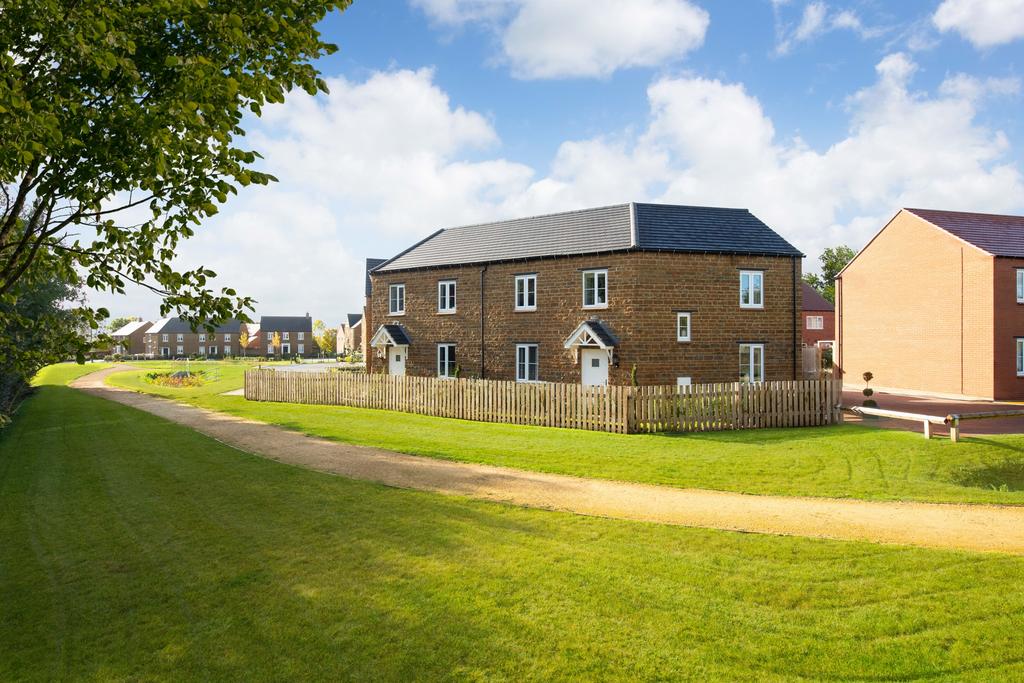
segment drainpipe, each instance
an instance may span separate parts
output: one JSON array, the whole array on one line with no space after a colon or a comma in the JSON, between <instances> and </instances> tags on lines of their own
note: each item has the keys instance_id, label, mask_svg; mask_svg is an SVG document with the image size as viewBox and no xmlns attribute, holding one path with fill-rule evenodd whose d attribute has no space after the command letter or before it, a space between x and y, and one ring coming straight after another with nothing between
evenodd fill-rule
<instances>
[{"instance_id":1,"label":"drainpipe","mask_svg":"<svg viewBox=\"0 0 1024 683\"><path fill-rule=\"evenodd\" d=\"M798 379L798 369L797 322L799 315L797 308L797 278L798 266L797 257L793 255L792 260L792 345L792 377L794 381Z\"/></svg>"},{"instance_id":2,"label":"drainpipe","mask_svg":"<svg viewBox=\"0 0 1024 683\"><path fill-rule=\"evenodd\" d=\"M486 376L485 353L485 342L484 338L485 326L485 274L487 270L487 265L483 265L480 269L479 319L479 323L480 345L479 349L480 357L480 378L484 380Z\"/></svg>"}]
</instances>

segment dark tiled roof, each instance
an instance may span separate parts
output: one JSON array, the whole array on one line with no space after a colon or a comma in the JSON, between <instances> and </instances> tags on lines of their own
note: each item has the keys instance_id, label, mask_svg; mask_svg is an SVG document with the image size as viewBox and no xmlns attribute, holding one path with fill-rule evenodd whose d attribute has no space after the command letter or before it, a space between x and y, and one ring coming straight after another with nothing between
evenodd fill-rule
<instances>
[{"instance_id":1,"label":"dark tiled roof","mask_svg":"<svg viewBox=\"0 0 1024 683\"><path fill-rule=\"evenodd\" d=\"M805 282L802 285L803 302L802 311L834 311L834 305L826 300L818 291Z\"/></svg>"},{"instance_id":2,"label":"dark tiled roof","mask_svg":"<svg viewBox=\"0 0 1024 683\"><path fill-rule=\"evenodd\" d=\"M260 329L264 332L298 332L302 331L309 332L312 330L312 319L308 316L262 316L260 320Z\"/></svg>"},{"instance_id":3,"label":"dark tiled roof","mask_svg":"<svg viewBox=\"0 0 1024 683\"><path fill-rule=\"evenodd\" d=\"M362 318L362 314L353 314L349 313L351 314L347 314L347 323L350 328L355 326L356 324L360 322Z\"/></svg>"},{"instance_id":4,"label":"dark tiled roof","mask_svg":"<svg viewBox=\"0 0 1024 683\"><path fill-rule=\"evenodd\" d=\"M595 335L607 346L618 346L618 339L611 331L607 324L602 321L595 319L587 321L587 325Z\"/></svg>"},{"instance_id":5,"label":"dark tiled roof","mask_svg":"<svg viewBox=\"0 0 1024 683\"><path fill-rule=\"evenodd\" d=\"M370 276L370 272L375 268L381 265L387 261L387 259L367 258L365 261L365 296L370 298L372 291L372 285Z\"/></svg>"},{"instance_id":6,"label":"dark tiled roof","mask_svg":"<svg viewBox=\"0 0 1024 683\"><path fill-rule=\"evenodd\" d=\"M401 325L395 324L386 324L383 327L396 345L409 345L411 342L404 329Z\"/></svg>"},{"instance_id":7,"label":"dark tiled roof","mask_svg":"<svg viewBox=\"0 0 1024 683\"><path fill-rule=\"evenodd\" d=\"M383 271L617 251L635 249L640 250L801 256L801 253L747 210L637 203L625 204L452 228L440 231L395 257L377 269Z\"/></svg>"},{"instance_id":8,"label":"dark tiled roof","mask_svg":"<svg viewBox=\"0 0 1024 683\"><path fill-rule=\"evenodd\" d=\"M147 332L147 334L158 333L164 334L167 333L176 334L205 333L207 330L201 325L194 331L189 323L179 318L175 317L161 320L154 324ZM236 334L240 332L242 323L238 320L233 319L215 327L214 332L218 334Z\"/></svg>"},{"instance_id":9,"label":"dark tiled roof","mask_svg":"<svg viewBox=\"0 0 1024 683\"><path fill-rule=\"evenodd\" d=\"M995 256L1024 258L1024 216L1016 216L908 208L907 211L916 215L967 242Z\"/></svg>"}]
</instances>

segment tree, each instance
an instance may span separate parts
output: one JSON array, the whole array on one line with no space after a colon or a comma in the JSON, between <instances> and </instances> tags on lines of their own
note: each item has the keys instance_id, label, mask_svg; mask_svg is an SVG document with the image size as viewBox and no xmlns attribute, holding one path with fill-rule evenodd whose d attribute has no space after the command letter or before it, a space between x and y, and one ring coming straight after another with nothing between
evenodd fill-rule
<instances>
[{"instance_id":1,"label":"tree","mask_svg":"<svg viewBox=\"0 0 1024 683\"><path fill-rule=\"evenodd\" d=\"M249 334L247 328L243 325L239 335L238 339L241 349L244 358L247 354L247 347L250 341Z\"/></svg>"},{"instance_id":2,"label":"tree","mask_svg":"<svg viewBox=\"0 0 1024 683\"><path fill-rule=\"evenodd\" d=\"M829 303L834 303L834 281L841 270L856 256L856 252L851 248L845 245L840 245L835 247L827 247L819 258L821 269L821 274L810 273L804 274L804 281L820 293Z\"/></svg>"},{"instance_id":3,"label":"tree","mask_svg":"<svg viewBox=\"0 0 1024 683\"><path fill-rule=\"evenodd\" d=\"M123 293L127 282L135 282L162 295L161 316L174 312L196 325L212 326L235 315L245 320L253 302L228 287L215 291L206 286L215 273L203 266L179 272L171 265L177 247L240 186L271 183L273 175L253 168L258 153L238 146L244 113L260 114L265 104L280 102L293 87L314 94L327 88L311 62L337 49L321 40L315 25L330 11L347 7L351 0L225 0L221 2L93 0L19 0L0 9L0 237L0 298L6 305L38 259L47 260L47 268L71 286ZM90 324L107 317L102 309L90 309Z\"/></svg>"},{"instance_id":4,"label":"tree","mask_svg":"<svg viewBox=\"0 0 1024 683\"><path fill-rule=\"evenodd\" d=\"M316 320L313 324L313 337L319 348L321 354L333 355L336 353L337 341L337 328L328 326L321 320Z\"/></svg>"},{"instance_id":5,"label":"tree","mask_svg":"<svg viewBox=\"0 0 1024 683\"><path fill-rule=\"evenodd\" d=\"M279 355L281 351L281 337L280 332L275 331L272 336L272 344L273 350L275 355Z\"/></svg>"}]
</instances>

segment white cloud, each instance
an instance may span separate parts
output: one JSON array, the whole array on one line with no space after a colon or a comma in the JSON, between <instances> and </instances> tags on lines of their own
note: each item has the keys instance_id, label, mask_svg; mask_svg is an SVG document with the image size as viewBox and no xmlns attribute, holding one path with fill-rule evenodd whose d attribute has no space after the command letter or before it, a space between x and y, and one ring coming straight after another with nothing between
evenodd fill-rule
<instances>
[{"instance_id":1,"label":"white cloud","mask_svg":"<svg viewBox=\"0 0 1024 683\"><path fill-rule=\"evenodd\" d=\"M434 22L455 26L474 21L488 22L499 32L504 61L508 63L516 77L527 79L586 77L605 77L619 69L638 66L653 66L678 60L702 44L709 22L709 13L686 0L635 0L625 3L620 0L468 0L414 0L414 4L424 10Z\"/></svg>"},{"instance_id":2,"label":"white cloud","mask_svg":"<svg viewBox=\"0 0 1024 683\"><path fill-rule=\"evenodd\" d=\"M1024 38L1024 0L944 0L933 16L933 23L942 32L956 31L978 48L985 48L1007 43L1020 38Z\"/></svg>"},{"instance_id":3,"label":"white cloud","mask_svg":"<svg viewBox=\"0 0 1024 683\"><path fill-rule=\"evenodd\" d=\"M888 30L884 28L866 26L855 12L849 9L832 12L825 2L816 0L805 5L799 23L787 26L782 22L780 8L789 2L779 2L773 0L773 8L775 12L776 30L776 41L775 54L784 55L792 51L798 44L810 42L829 32L839 30L852 31L863 39L871 39L884 34Z\"/></svg>"},{"instance_id":4,"label":"white cloud","mask_svg":"<svg viewBox=\"0 0 1024 683\"><path fill-rule=\"evenodd\" d=\"M979 122L977 114L989 96L1016 96L1018 81L952 74L931 94L912 88L917 67L909 56L896 52L877 63L875 80L845 101L848 130L830 145L815 150L798 138L781 134L761 103L742 84L697 77L665 77L648 86L649 118L642 127L562 143L544 172L501 158L499 133L484 115L455 106L427 70L378 73L361 82L332 78L330 95L313 98L295 93L256 122L250 143L266 155L265 166L282 180L269 188L248 188L182 247L182 264L209 266L221 274L220 281L260 300L260 313L309 312L333 322L360 305L364 256L390 256L439 227L631 200L748 207L811 257L808 268L823 248L843 241L858 247L902 205L1000 212L1024 211L1024 176L1008 158L1010 145L1006 135ZM134 307L99 298L116 313L155 314L155 300L138 298Z\"/></svg>"}]
</instances>

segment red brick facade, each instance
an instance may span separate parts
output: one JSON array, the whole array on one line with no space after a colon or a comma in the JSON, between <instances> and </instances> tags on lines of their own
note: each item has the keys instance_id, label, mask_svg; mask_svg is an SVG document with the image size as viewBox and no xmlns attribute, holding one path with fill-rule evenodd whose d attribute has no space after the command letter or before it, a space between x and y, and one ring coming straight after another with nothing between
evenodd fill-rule
<instances>
[{"instance_id":1,"label":"red brick facade","mask_svg":"<svg viewBox=\"0 0 1024 683\"><path fill-rule=\"evenodd\" d=\"M812 346L822 341L833 341L835 338L835 315L834 311L809 311L805 310L803 313L802 328L802 341L804 345ZM809 319L820 317L822 325L820 329L810 327Z\"/></svg>"},{"instance_id":2,"label":"red brick facade","mask_svg":"<svg viewBox=\"0 0 1024 683\"><path fill-rule=\"evenodd\" d=\"M619 339L608 374L610 384L627 385L634 365L638 384L675 384L679 377L689 377L693 383L737 381L739 374L739 343L765 344L765 380L792 380L798 367L795 348L800 342L800 262L795 258L643 252L624 252L466 266L374 273L367 331L371 336L382 324L400 324L410 337L405 374L427 377L437 375L437 344L454 343L461 376L508 380L516 379L516 344L538 344L540 381L581 382L581 370L573 352L564 348L565 341L581 323L595 316ZM608 307L591 310L583 307L583 270L607 269ZM760 310L739 307L740 270L758 270L764 272L764 306ZM536 311L515 311L515 275L536 273ZM438 313L438 281L457 281L457 304L455 313ZM389 315L389 287L398 283L405 284L405 315ZM677 341L677 315L680 311L690 313L691 341ZM370 371L386 371L387 360L370 348L367 354Z\"/></svg>"}]
</instances>

